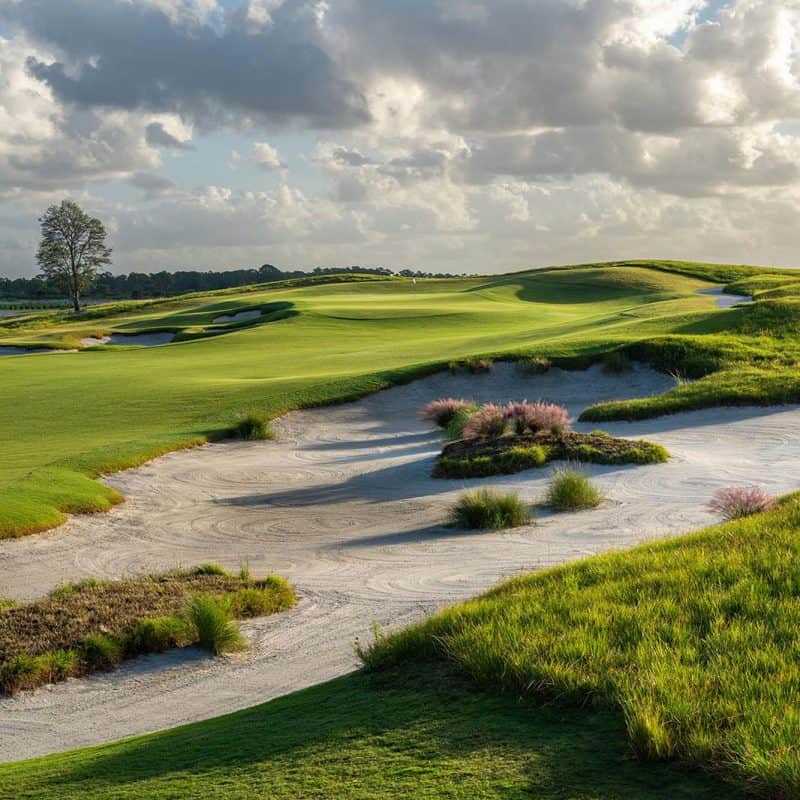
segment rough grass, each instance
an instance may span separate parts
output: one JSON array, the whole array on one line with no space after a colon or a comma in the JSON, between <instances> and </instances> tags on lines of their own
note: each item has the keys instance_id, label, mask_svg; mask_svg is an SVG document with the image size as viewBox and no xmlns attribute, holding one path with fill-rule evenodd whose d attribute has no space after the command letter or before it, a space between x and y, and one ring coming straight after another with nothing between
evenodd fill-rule
<instances>
[{"instance_id":1,"label":"rough grass","mask_svg":"<svg viewBox=\"0 0 800 800\"><path fill-rule=\"evenodd\" d=\"M216 565L207 564L190 571L178 571L119 581L99 581L91 579L60 587L44 599L0 608L0 690L10 693L74 675L113 668L120 660L146 652L156 652L197 642L216 654L230 646L224 642L231 617L241 618L269 614L295 606L296 598L290 585L274 575L262 580L231 575ZM214 634L214 602L222 609L224 620ZM202 596L205 606L194 604L196 596ZM208 620L201 619L204 609L208 612Z\"/></svg>"},{"instance_id":2,"label":"rough grass","mask_svg":"<svg viewBox=\"0 0 800 800\"><path fill-rule=\"evenodd\" d=\"M188 602L184 612L184 618L192 636L202 648L216 655L244 649L245 642L231 616L231 604L228 598L205 594L199 594L192 597Z\"/></svg>"},{"instance_id":3,"label":"rough grass","mask_svg":"<svg viewBox=\"0 0 800 800\"><path fill-rule=\"evenodd\" d=\"M531 513L516 493L501 493L495 490L484 488L462 494L452 511L452 524L464 529L504 529L528 524L531 519Z\"/></svg>"},{"instance_id":4,"label":"rough grass","mask_svg":"<svg viewBox=\"0 0 800 800\"><path fill-rule=\"evenodd\" d=\"M270 440L275 438L275 433L271 425L270 419L265 415L256 412L252 412L241 419L236 425L234 429L235 435L244 440Z\"/></svg>"},{"instance_id":5,"label":"rough grass","mask_svg":"<svg viewBox=\"0 0 800 800\"><path fill-rule=\"evenodd\" d=\"M621 709L632 746L642 760L676 759L724 776L732 785L771 798L794 798L800 794L800 752L797 748L800 686L800 661L796 633L800 626L800 598L797 569L800 557L800 501L793 495L776 510L680 538L517 578L474 600L449 609L412 628L378 639L366 656L373 669L414 660L446 659L487 690L549 699L560 704Z\"/></svg>"},{"instance_id":6,"label":"rough grass","mask_svg":"<svg viewBox=\"0 0 800 800\"><path fill-rule=\"evenodd\" d=\"M465 798L475 800L741 800L738 792L698 773L663 764L641 764L631 759L621 715L603 711L527 707L512 697L493 696L475 691L468 681L438 664L412 665L378 674L357 673L227 716L105 746L0 766L0 796L21 800L248 800L252 798L336 800L437 800Z\"/></svg>"},{"instance_id":7,"label":"rough grass","mask_svg":"<svg viewBox=\"0 0 800 800\"><path fill-rule=\"evenodd\" d=\"M603 501L603 495L592 483L586 473L579 468L573 467L563 467L554 470L546 494L544 502L549 507L559 511L582 510L596 507Z\"/></svg>"}]
</instances>

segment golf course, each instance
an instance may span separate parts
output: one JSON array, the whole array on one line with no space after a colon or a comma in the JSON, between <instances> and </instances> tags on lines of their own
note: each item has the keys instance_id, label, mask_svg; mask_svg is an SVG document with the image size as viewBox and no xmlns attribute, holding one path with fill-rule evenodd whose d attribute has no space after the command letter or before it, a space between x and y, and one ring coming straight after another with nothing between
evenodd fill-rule
<instances>
[{"instance_id":1,"label":"golf course","mask_svg":"<svg viewBox=\"0 0 800 800\"><path fill-rule=\"evenodd\" d=\"M502 275L420 279L359 274L331 274L202 293L23 313L0 319L0 564L0 798L456 798L792 798L800 796L800 649L800 499L796 465L800 444L800 278L794 270L689 262L629 261L546 268ZM751 491L746 515L709 502L734 488ZM494 514L484 526L458 514L465 498ZM224 637L205 634L213 615Z\"/></svg>"}]
</instances>

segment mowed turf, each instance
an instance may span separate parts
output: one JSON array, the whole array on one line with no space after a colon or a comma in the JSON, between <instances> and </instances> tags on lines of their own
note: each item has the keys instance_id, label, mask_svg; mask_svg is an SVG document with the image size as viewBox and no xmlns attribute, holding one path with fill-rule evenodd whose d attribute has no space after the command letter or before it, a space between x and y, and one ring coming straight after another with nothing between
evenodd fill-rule
<instances>
[{"instance_id":1,"label":"mowed turf","mask_svg":"<svg viewBox=\"0 0 800 800\"><path fill-rule=\"evenodd\" d=\"M608 712L529 707L510 698L494 697L474 691L467 683L437 666L406 668L375 676L356 674L228 716L111 745L0 766L0 796L22 800L193 800L249 800L253 798L323 800L442 799L500 800L739 800L738 792L707 777L666 764L639 764L630 755L621 718Z\"/></svg>"},{"instance_id":2,"label":"mowed turf","mask_svg":"<svg viewBox=\"0 0 800 800\"><path fill-rule=\"evenodd\" d=\"M103 510L121 498L85 476L129 466L166 451L224 434L238 419L253 410L273 415L291 408L355 397L460 357L538 351L549 344L576 353L606 340L629 341L644 322L653 330L669 331L689 314L711 320L718 314L711 298L695 294L705 284L694 278L641 267L589 267L479 279L418 281L370 280L188 297L184 300L122 305L122 312L103 317L103 309L91 309L87 319L75 320L61 313L0 325L0 344L74 345L81 336L116 331L172 330L186 340L155 348L140 347L0 358L0 437L5 445L0 470L0 536L13 536L50 527L64 520L61 511ZM217 316L255 308L265 309L264 320L227 324L228 334L202 336Z\"/></svg>"}]
</instances>

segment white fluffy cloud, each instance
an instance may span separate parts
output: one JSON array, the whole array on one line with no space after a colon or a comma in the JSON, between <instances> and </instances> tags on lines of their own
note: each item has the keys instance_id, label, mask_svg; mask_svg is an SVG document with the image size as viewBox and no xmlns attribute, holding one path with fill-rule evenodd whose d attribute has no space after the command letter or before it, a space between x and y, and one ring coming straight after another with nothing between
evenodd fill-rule
<instances>
[{"instance_id":1,"label":"white fluffy cloud","mask_svg":"<svg viewBox=\"0 0 800 800\"><path fill-rule=\"evenodd\" d=\"M0 47L0 240L14 242L20 219L46 198L69 192L114 218L117 268L193 265L216 267L268 260L294 267L322 263L379 263L435 269L492 271L531 264L647 255L792 264L800 242L794 221L800 208L800 3L796 0L426 0L243 0L237 4L189 0L0 0L5 36ZM163 171L167 159L201 150L229 131L249 138L249 162L281 176L280 187L265 193L227 187L201 170L181 182ZM103 201L91 187L119 181L139 189L136 201ZM293 131L317 144L303 154L285 146ZM19 247L8 245L0 269L19 272ZM303 173L303 190L291 185ZM272 142L281 134L280 154Z\"/></svg>"}]
</instances>

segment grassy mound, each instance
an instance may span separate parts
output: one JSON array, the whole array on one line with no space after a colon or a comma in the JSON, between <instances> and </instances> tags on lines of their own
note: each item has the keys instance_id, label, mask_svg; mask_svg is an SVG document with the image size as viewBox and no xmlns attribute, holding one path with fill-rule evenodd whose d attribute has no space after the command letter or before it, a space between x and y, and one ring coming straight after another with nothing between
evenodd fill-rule
<instances>
[{"instance_id":1,"label":"grassy mound","mask_svg":"<svg viewBox=\"0 0 800 800\"><path fill-rule=\"evenodd\" d=\"M548 487L545 503L553 509L561 511L579 510L593 508L599 505L603 499L603 495L591 482L588 476L580 470L575 468L562 468L555 471Z\"/></svg>"},{"instance_id":2,"label":"grassy mound","mask_svg":"<svg viewBox=\"0 0 800 800\"><path fill-rule=\"evenodd\" d=\"M504 494L491 489L480 489L461 495L452 512L452 522L463 529L502 529L521 526L530 522L532 515L516 493Z\"/></svg>"},{"instance_id":3,"label":"grassy mound","mask_svg":"<svg viewBox=\"0 0 800 800\"><path fill-rule=\"evenodd\" d=\"M112 668L124 658L196 643L215 653L237 648L241 642L238 632L230 621L231 615L242 618L273 613L295 606L296 598L292 588L283 580L274 576L255 581L247 575L233 576L215 565L205 565L190 571L178 571L119 581L99 581L91 579L57 588L46 598L29 603L0 605L0 690L10 693L94 671Z\"/></svg>"},{"instance_id":4,"label":"grassy mound","mask_svg":"<svg viewBox=\"0 0 800 800\"><path fill-rule=\"evenodd\" d=\"M585 434L570 431L562 433L510 434L495 439L479 438L458 440L445 446L435 466L433 476L441 478L474 478L502 474L513 474L527 469L544 466L548 462L560 460L605 464L649 464L666 462L670 456L662 446L643 440L630 440L612 437L600 432Z\"/></svg>"},{"instance_id":5,"label":"grassy mound","mask_svg":"<svg viewBox=\"0 0 800 800\"><path fill-rule=\"evenodd\" d=\"M800 752L797 747L800 685L800 663L796 633L800 626L800 594L796 572L800 557L800 499L793 495L776 510L684 537L511 580L479 598L447 610L407 630L379 639L366 654L366 663L375 669L415 660L446 659L487 690L552 699L561 704L621 709L633 748L643 760L678 759L724 776L731 784L769 798L792 798L800 795Z\"/></svg>"}]
</instances>

